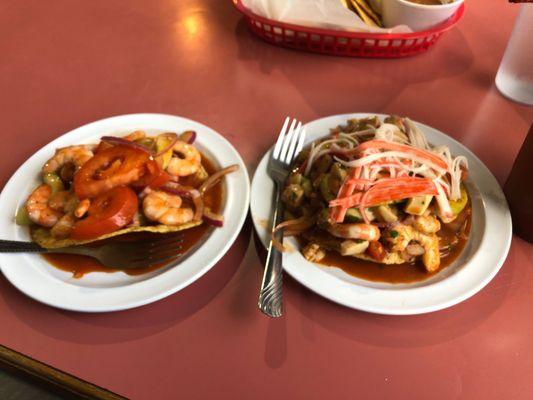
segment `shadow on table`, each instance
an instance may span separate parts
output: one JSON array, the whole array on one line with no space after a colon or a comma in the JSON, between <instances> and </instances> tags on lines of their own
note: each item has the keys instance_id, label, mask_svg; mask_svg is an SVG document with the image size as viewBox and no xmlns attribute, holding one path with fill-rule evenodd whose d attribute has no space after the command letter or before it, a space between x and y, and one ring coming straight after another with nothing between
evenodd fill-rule
<instances>
[{"instance_id":1,"label":"shadow on table","mask_svg":"<svg viewBox=\"0 0 533 400\"><path fill-rule=\"evenodd\" d=\"M2 277L0 279L0 293L4 298L6 303L20 320L40 333L69 342L95 344L106 344L134 340L155 334L179 323L202 309L222 290L231 279L237 270L246 251L251 228L251 222L248 218L241 232L233 245L223 258L215 266L196 282L175 294L152 304L129 310L117 312L89 314L72 312L49 308L41 312L45 306L25 296L19 292Z\"/></svg>"},{"instance_id":2,"label":"shadow on table","mask_svg":"<svg viewBox=\"0 0 533 400\"><path fill-rule=\"evenodd\" d=\"M248 79L247 69L260 70L267 80L270 75L285 75L286 83L293 86L301 96L298 100L306 103L318 115L337 114L343 112L384 112L388 105L401 95L405 87L419 83L445 79L462 74L469 69L473 63L473 54L465 38L459 29L454 29L446 34L436 46L423 55L400 59L372 59L329 56L282 48L269 44L254 36L248 29L245 22L241 19L235 29L235 35L238 45L238 58L245 62L239 69L239 77L243 80ZM251 89L258 86L256 73L249 73ZM344 97L345 103L344 109L338 109L338 97ZM283 102L283 91L280 91L280 102ZM421 93L421 98L427 98L427 93ZM384 89L383 81L387 83Z\"/></svg>"},{"instance_id":3,"label":"shadow on table","mask_svg":"<svg viewBox=\"0 0 533 400\"><path fill-rule=\"evenodd\" d=\"M491 102L500 106L493 111L503 113L510 109L518 116L522 119L525 124L529 127L533 120L533 107L520 103L511 100L502 95L495 85L495 81L496 71L484 69L480 69L476 67L470 71L470 81L486 92L484 96L490 98ZM506 109L502 111L501 104L502 100L508 104L505 104Z\"/></svg>"},{"instance_id":4,"label":"shadow on table","mask_svg":"<svg viewBox=\"0 0 533 400\"><path fill-rule=\"evenodd\" d=\"M279 368L285 363L287 356L287 317L285 316L278 318L269 318L261 314L259 310L255 308L255 313L260 314L262 318L268 318L268 324L266 333L265 350L264 356L265 362L270 368L275 369ZM261 270L260 272L262 276L267 253L257 234L254 230L252 239L256 254L260 261ZM284 294L288 290L292 290L287 288L287 276L285 273L284 278ZM258 286L254 294L254 300L256 301L259 292L260 286Z\"/></svg>"},{"instance_id":5,"label":"shadow on table","mask_svg":"<svg viewBox=\"0 0 533 400\"><path fill-rule=\"evenodd\" d=\"M408 316L386 316L359 311L342 306L323 298L309 290L286 274L284 276L284 300L302 313L301 325L302 336L310 340L314 340L314 329L316 324L338 335L354 341L380 347L403 348L411 348L444 343L453 340L470 332L488 318L502 303L513 281L514 269L503 268L490 284L479 294L462 303L444 310L427 314ZM284 362L287 351L287 338L285 318L270 321L267 333L265 359L268 365L275 368ZM255 233L254 238L257 253L261 260L265 259L266 251ZM512 247L506 264L512 265L515 254Z\"/></svg>"}]
</instances>

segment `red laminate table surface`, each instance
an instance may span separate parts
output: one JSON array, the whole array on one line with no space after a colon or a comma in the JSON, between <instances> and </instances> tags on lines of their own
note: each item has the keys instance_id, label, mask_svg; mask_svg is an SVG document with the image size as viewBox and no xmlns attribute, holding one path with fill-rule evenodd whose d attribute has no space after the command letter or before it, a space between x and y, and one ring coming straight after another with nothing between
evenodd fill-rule
<instances>
[{"instance_id":1,"label":"red laminate table surface","mask_svg":"<svg viewBox=\"0 0 533 400\"><path fill-rule=\"evenodd\" d=\"M274 139L283 117L289 114L305 121L332 114L361 111L405 114L450 134L473 150L503 183L533 118L533 108L517 105L500 96L492 82L518 10L503 0L468 0L466 17L427 54L404 60L371 60L328 57L286 50L268 45L252 37L229 0L96 0L92 1L70 0L41 1L19 0L0 4L0 139L0 184L4 184L16 168L38 148L62 133L93 120L124 113L157 112L181 115L200 121L223 133L239 149L251 172ZM285 296L286 316L272 321L258 312L255 305L262 272L262 258L249 221L230 251L207 275L183 291L157 303L129 311L96 315L59 311L26 298L0 276L0 343L123 395L137 399L194 398L290 398L529 399L533 397L533 319L530 312L533 299L533 247L515 236L507 261L495 279L475 297L448 310L420 316L392 317L366 314L332 304L287 278Z\"/></svg>"}]
</instances>

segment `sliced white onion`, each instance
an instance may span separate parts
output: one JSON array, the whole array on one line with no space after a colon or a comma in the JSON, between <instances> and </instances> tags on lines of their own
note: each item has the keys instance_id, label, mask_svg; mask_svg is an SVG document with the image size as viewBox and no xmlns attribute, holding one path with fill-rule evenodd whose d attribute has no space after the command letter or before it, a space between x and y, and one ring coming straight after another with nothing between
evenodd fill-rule
<instances>
[{"instance_id":1,"label":"sliced white onion","mask_svg":"<svg viewBox=\"0 0 533 400\"><path fill-rule=\"evenodd\" d=\"M383 158L393 157L397 157L403 159L409 159L430 167L442 174L445 174L447 171L441 168L435 164L422 158L415 155L399 151L387 151L368 155L358 159L351 161L346 161L336 158L337 161L346 166L350 167L354 167L363 166Z\"/></svg>"},{"instance_id":2,"label":"sliced white onion","mask_svg":"<svg viewBox=\"0 0 533 400\"><path fill-rule=\"evenodd\" d=\"M307 161L306 168L303 175L308 175L311 169L314 162L319 159L318 155L326 146L335 144L342 143L352 144L352 142L344 138L337 138L333 139L329 139L322 142L315 146L313 143L309 157ZM321 155L326 154L325 152ZM330 151L326 152L329 153Z\"/></svg>"},{"instance_id":3,"label":"sliced white onion","mask_svg":"<svg viewBox=\"0 0 533 400\"><path fill-rule=\"evenodd\" d=\"M411 145L423 149L431 149L424 134L416 125L413 121L406 117L405 119L405 125L406 129Z\"/></svg>"}]
</instances>

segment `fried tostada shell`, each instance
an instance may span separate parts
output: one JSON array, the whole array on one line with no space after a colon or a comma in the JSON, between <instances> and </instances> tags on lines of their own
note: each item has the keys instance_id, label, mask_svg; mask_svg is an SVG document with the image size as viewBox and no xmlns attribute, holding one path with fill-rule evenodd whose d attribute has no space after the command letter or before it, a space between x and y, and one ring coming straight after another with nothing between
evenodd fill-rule
<instances>
[{"instance_id":1,"label":"fried tostada shell","mask_svg":"<svg viewBox=\"0 0 533 400\"><path fill-rule=\"evenodd\" d=\"M31 231L32 240L42 247L50 249L72 246L80 245L115 237L131 233L138 233L143 232L164 234L182 231L201 225L203 221L195 221L178 226L158 225L136 226L123 229L88 240L75 240L70 238L60 239L53 237L50 232L50 229L39 227Z\"/></svg>"}]
</instances>

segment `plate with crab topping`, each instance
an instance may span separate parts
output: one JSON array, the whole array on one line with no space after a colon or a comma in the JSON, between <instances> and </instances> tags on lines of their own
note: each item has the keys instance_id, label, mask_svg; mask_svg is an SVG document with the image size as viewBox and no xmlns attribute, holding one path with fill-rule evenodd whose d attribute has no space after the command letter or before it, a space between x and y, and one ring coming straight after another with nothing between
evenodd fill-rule
<instances>
[{"instance_id":1,"label":"plate with crab topping","mask_svg":"<svg viewBox=\"0 0 533 400\"><path fill-rule=\"evenodd\" d=\"M295 159L282 191L283 222L274 229L284 232L284 243L273 243L283 254L283 267L290 275L315 292L337 303L360 310L385 314L416 314L434 311L451 306L473 295L489 282L503 264L511 242L511 219L505 198L494 176L472 152L444 133L405 117L367 114L351 114L324 118L305 124L308 143ZM256 170L252 184L251 210L255 228L265 245L273 236L265 228L272 206L264 192L275 190L267 174L267 153Z\"/></svg>"},{"instance_id":2,"label":"plate with crab topping","mask_svg":"<svg viewBox=\"0 0 533 400\"><path fill-rule=\"evenodd\" d=\"M131 308L152 302L176 292L202 276L224 255L238 235L246 216L249 196L249 183L246 168L239 154L224 137L206 126L185 118L159 114L133 114L104 119L78 128L60 137L41 149L22 165L5 186L0 196L1 211L0 234L3 239L32 241L47 249L123 241L146 240L179 231L180 254L187 253L187 257L179 258L169 255L167 263L151 263L136 269L122 269L100 264L96 259L73 254L0 254L0 268L9 281L32 298L56 307L80 311L110 311Z\"/></svg>"}]
</instances>

